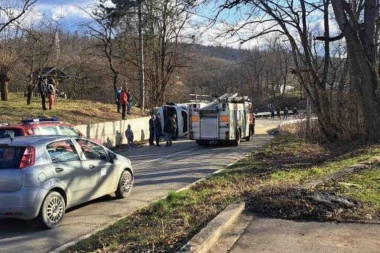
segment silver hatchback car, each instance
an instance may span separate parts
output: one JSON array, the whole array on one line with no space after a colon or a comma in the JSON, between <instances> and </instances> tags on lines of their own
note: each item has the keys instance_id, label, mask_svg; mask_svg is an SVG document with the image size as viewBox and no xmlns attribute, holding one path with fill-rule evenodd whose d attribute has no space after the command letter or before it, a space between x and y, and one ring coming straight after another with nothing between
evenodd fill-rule
<instances>
[{"instance_id":1,"label":"silver hatchback car","mask_svg":"<svg viewBox=\"0 0 380 253\"><path fill-rule=\"evenodd\" d=\"M55 228L62 220L66 209L102 196L115 193L118 198L124 198L130 195L133 187L134 176L131 161L125 157L115 153L105 147L85 138L70 136L28 136L23 137L0 139L0 218L14 218L28 220L35 219L47 228Z\"/></svg>"}]
</instances>

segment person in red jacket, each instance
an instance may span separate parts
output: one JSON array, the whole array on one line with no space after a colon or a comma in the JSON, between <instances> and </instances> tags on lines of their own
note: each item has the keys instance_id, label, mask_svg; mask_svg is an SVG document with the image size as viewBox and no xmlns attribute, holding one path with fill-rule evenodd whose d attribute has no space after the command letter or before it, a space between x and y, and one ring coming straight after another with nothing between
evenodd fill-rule
<instances>
[{"instance_id":1,"label":"person in red jacket","mask_svg":"<svg viewBox=\"0 0 380 253\"><path fill-rule=\"evenodd\" d=\"M128 104L128 98L127 89L124 87L121 92L120 95L120 104L122 108L122 119L125 120L126 113L126 109Z\"/></svg>"}]
</instances>

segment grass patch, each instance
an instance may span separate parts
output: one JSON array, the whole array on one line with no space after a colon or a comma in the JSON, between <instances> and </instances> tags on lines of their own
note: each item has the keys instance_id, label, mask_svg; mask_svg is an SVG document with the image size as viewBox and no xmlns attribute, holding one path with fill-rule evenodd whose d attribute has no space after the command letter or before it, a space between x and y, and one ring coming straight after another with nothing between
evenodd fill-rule
<instances>
[{"instance_id":1,"label":"grass patch","mask_svg":"<svg viewBox=\"0 0 380 253\"><path fill-rule=\"evenodd\" d=\"M75 125L88 124L111 121L121 120L121 114L116 112L116 105L112 104L95 103L88 100L75 100L56 98L56 101L53 110L42 110L41 101L40 97L33 97L30 105L27 105L26 100L22 93L9 93L9 101L0 101L0 123L11 123L9 124L19 123L22 118L41 117L59 117L60 120L69 122ZM139 108L132 107L131 114L126 117L129 118L134 118L146 116L144 113L140 112Z\"/></svg>"},{"instance_id":2,"label":"grass patch","mask_svg":"<svg viewBox=\"0 0 380 253\"><path fill-rule=\"evenodd\" d=\"M328 218L338 220L349 216L344 216L340 206L332 206L312 202L308 193L294 189L302 183L311 180L317 179L356 163L367 159L380 152L378 147L365 148L347 153L338 153L324 146L314 143L309 143L303 139L285 135L277 137L268 145L254 152L227 169L195 185L189 190L169 193L167 197L137 212L70 248L65 252L107 252L111 251L124 252L175 252L229 204L239 199L246 201L248 205L256 207L256 211L266 215L290 218L324 220ZM379 173L374 169L369 175L345 180L360 185L366 185L371 182L371 187L361 187L346 193L362 202L375 203L372 201L378 201L379 189L375 187L380 177ZM376 210L367 209L368 205L363 205L357 208L355 212L375 215ZM329 184L330 188L337 187L342 190L337 181L337 185ZM357 189L365 191L354 193Z\"/></svg>"},{"instance_id":3,"label":"grass patch","mask_svg":"<svg viewBox=\"0 0 380 253\"><path fill-rule=\"evenodd\" d=\"M339 196L354 199L360 203L361 203L361 208L357 211L346 214L346 219L370 219L379 218L380 214L380 165L375 163L370 169L358 172L354 174L350 174L337 179L331 180L325 184L318 187L318 189L322 191L333 192Z\"/></svg>"}]
</instances>

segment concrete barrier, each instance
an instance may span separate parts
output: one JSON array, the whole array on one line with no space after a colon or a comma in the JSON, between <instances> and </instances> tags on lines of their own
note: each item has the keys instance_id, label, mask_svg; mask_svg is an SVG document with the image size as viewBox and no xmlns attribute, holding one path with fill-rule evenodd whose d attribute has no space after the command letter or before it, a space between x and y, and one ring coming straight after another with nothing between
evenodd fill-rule
<instances>
[{"instance_id":1,"label":"concrete barrier","mask_svg":"<svg viewBox=\"0 0 380 253\"><path fill-rule=\"evenodd\" d=\"M134 134L134 141L140 141L149 139L149 121L150 117L141 117L143 118L130 119L117 121L107 122L103 122L94 124L80 125L76 126L81 132L85 134L87 138L96 139L101 140L104 145L108 147L113 147L122 144L126 144L127 140L125 136L125 131L128 125L131 125L131 128Z\"/></svg>"}]
</instances>

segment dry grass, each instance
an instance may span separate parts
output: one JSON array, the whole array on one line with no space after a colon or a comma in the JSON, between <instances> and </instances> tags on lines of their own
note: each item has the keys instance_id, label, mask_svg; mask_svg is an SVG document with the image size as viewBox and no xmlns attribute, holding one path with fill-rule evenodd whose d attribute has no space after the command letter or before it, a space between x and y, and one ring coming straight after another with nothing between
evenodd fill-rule
<instances>
[{"instance_id":1,"label":"dry grass","mask_svg":"<svg viewBox=\"0 0 380 253\"><path fill-rule=\"evenodd\" d=\"M40 97L33 97L30 105L27 105L26 98L20 93L11 93L9 96L9 101L0 101L0 123L18 123L22 118L41 117L51 117L55 116L60 118L60 120L69 122L75 125L88 124L103 122L121 120L121 114L116 112L116 105L112 104L95 103L87 100L73 100L57 98L53 110L42 110L41 101ZM139 108L132 107L131 115L128 115L127 118L136 118L146 116L146 112L141 112Z\"/></svg>"}]
</instances>

